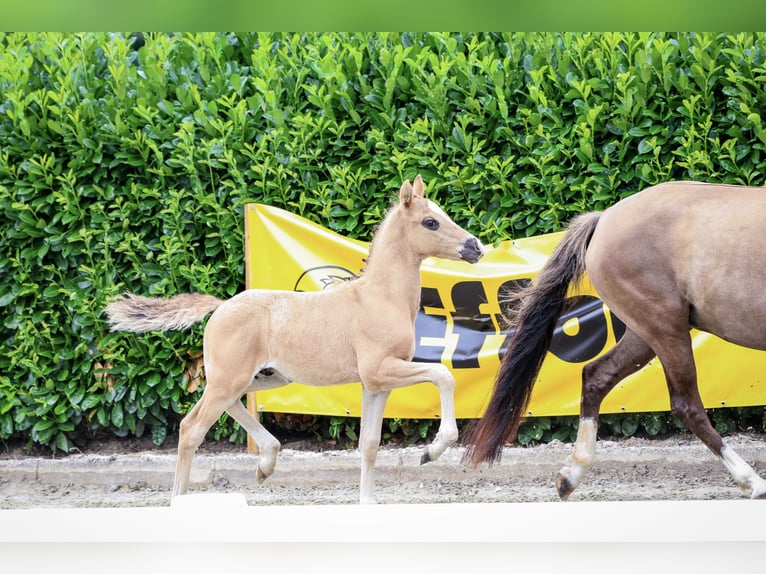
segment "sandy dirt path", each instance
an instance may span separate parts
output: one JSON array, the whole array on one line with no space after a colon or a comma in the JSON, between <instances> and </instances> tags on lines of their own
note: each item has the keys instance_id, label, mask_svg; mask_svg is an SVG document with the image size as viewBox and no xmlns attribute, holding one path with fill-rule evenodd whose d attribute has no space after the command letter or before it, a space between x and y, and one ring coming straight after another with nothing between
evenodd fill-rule
<instances>
[{"instance_id":1,"label":"sandy dirt path","mask_svg":"<svg viewBox=\"0 0 766 574\"><path fill-rule=\"evenodd\" d=\"M55 457L28 455L13 451L0 454L0 508L168 506L176 458L172 445L120 453L121 442L114 441L86 453ZM571 445L555 442L541 446L506 448L501 463L472 470L460 465L463 447L452 447L437 461L420 466L421 447L382 447L376 468L376 490L379 503L523 502L559 501L552 482L562 462L571 450ZM650 500L705 500L742 498L742 494L725 469L701 443L687 434L660 440L631 439L615 441L599 440L595 463L582 486L572 496L569 501ZM299 444L285 446L279 456L275 473L262 485L255 480L255 457L243 447L230 445L204 446L194 459L191 492L243 493L250 505L354 504L358 501L359 455L356 450L328 450L302 449ZM761 475L766 477L766 436L741 434L726 439Z\"/></svg>"}]
</instances>

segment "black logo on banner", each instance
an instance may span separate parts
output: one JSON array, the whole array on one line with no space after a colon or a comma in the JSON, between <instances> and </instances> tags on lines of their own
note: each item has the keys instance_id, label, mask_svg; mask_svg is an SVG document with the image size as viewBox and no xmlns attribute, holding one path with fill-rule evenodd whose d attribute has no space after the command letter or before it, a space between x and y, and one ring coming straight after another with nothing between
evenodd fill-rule
<instances>
[{"instance_id":1,"label":"black logo on banner","mask_svg":"<svg viewBox=\"0 0 766 574\"><path fill-rule=\"evenodd\" d=\"M297 280L293 289L295 291L316 291L315 285L317 285L323 290L343 282L354 279L358 276L349 270L343 267L330 265L311 268L303 272Z\"/></svg>"},{"instance_id":2,"label":"black logo on banner","mask_svg":"<svg viewBox=\"0 0 766 574\"><path fill-rule=\"evenodd\" d=\"M434 288L423 288L420 308L416 321L416 347L414 360L422 362L440 362L444 359L451 359L452 369L479 368L479 352L484 346L488 336L501 335L506 336L498 349L498 358L502 358L512 331L500 327L504 321L501 313L483 314L479 308L489 300L482 281L467 281L456 283L451 292L453 312L442 301L438 290ZM596 297L584 295L571 298L569 310L559 318L549 351L562 360L571 363L582 363L595 358L607 344L609 320L616 340L624 334L625 326L616 316L606 313L602 301ZM498 293L528 283L528 279L510 280L499 287ZM449 358L444 356L447 345L445 341L450 333L449 324L452 323L451 338L457 342Z\"/></svg>"}]
</instances>

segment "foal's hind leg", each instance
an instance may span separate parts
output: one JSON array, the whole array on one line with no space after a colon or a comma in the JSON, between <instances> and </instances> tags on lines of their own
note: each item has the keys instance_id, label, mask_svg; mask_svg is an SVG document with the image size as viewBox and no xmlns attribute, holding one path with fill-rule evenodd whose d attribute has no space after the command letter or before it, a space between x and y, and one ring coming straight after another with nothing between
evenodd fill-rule
<instances>
[{"instance_id":1,"label":"foal's hind leg","mask_svg":"<svg viewBox=\"0 0 766 574\"><path fill-rule=\"evenodd\" d=\"M276 462L276 458L280 448L280 444L278 440L266 430L260 422L250 414L240 400L238 400L225 410L241 425L254 440L258 448L258 465L256 471L256 476L259 483L261 483L273 473Z\"/></svg>"},{"instance_id":2,"label":"foal's hind leg","mask_svg":"<svg viewBox=\"0 0 766 574\"><path fill-rule=\"evenodd\" d=\"M203 441L207 432L218 419L228 406L229 398L215 395L210 389L209 384L199 401L180 423L177 462L172 496L184 494L187 490L193 455Z\"/></svg>"},{"instance_id":3,"label":"foal's hind leg","mask_svg":"<svg viewBox=\"0 0 766 574\"><path fill-rule=\"evenodd\" d=\"M680 340L667 341L661 346L662 350L658 355L665 371L669 391L672 412L721 460L743 492L752 498L766 498L766 483L732 448L727 446L720 435L715 431L706 412L698 391L696 370L690 338L684 338Z\"/></svg>"},{"instance_id":4,"label":"foal's hind leg","mask_svg":"<svg viewBox=\"0 0 766 574\"><path fill-rule=\"evenodd\" d=\"M594 460L597 435L597 425L600 406L605 396L622 380L648 363L655 355L650 347L632 331L628 329L618 343L608 353L583 367L582 395L580 415L577 438L572 452L566 460L565 465L559 472L556 481L557 490L562 500L566 500L580 483Z\"/></svg>"}]
</instances>

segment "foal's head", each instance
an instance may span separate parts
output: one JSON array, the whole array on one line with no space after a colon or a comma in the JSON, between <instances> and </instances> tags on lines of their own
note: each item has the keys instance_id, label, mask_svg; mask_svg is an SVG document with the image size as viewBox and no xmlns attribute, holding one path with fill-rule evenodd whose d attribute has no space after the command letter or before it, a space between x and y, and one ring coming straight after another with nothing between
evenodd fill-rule
<instances>
[{"instance_id":1,"label":"foal's head","mask_svg":"<svg viewBox=\"0 0 766 574\"><path fill-rule=\"evenodd\" d=\"M446 259L459 260L475 263L484 255L484 247L478 239L460 227L436 204L424 197L424 184L419 174L411 185L408 179L403 184L400 190L398 209L403 222L402 227L403 239L407 240L418 255L423 258L432 256Z\"/></svg>"}]
</instances>

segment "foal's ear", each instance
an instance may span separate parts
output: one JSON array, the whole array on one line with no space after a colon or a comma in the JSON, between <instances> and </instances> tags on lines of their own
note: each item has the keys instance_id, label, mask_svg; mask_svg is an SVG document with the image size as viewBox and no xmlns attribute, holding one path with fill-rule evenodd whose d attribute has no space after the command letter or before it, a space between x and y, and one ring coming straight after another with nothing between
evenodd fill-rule
<instances>
[{"instance_id":1,"label":"foal's ear","mask_svg":"<svg viewBox=\"0 0 766 574\"><path fill-rule=\"evenodd\" d=\"M413 188L413 192L416 197L423 198L424 196L424 183L419 173L414 180Z\"/></svg>"},{"instance_id":2,"label":"foal's ear","mask_svg":"<svg viewBox=\"0 0 766 574\"><path fill-rule=\"evenodd\" d=\"M413 197L413 188L409 180L405 180L400 189L399 199L401 204L405 207L409 207Z\"/></svg>"}]
</instances>

